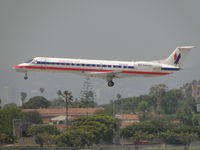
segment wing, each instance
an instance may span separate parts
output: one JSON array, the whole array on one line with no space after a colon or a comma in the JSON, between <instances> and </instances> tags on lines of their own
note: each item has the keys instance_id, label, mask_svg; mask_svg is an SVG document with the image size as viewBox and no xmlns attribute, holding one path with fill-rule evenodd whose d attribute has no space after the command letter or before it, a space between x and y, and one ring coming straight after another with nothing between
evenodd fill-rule
<instances>
[{"instance_id":1,"label":"wing","mask_svg":"<svg viewBox=\"0 0 200 150\"><path fill-rule=\"evenodd\" d=\"M109 72L93 72L87 73L88 76L93 77L105 79L107 79L120 78L118 76L120 72L121 74L121 71L111 71Z\"/></svg>"}]
</instances>

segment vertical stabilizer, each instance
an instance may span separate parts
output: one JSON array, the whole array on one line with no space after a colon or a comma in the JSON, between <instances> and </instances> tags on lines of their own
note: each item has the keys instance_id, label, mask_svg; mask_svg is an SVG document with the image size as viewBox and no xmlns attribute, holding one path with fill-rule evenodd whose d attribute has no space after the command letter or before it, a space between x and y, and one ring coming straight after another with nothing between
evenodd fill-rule
<instances>
[{"instance_id":1,"label":"vertical stabilizer","mask_svg":"<svg viewBox=\"0 0 200 150\"><path fill-rule=\"evenodd\" d=\"M164 61L165 64L173 65L178 67L182 68L184 62L189 51L193 48L195 47L193 46L185 46L181 47L177 47L171 55L166 59Z\"/></svg>"}]
</instances>

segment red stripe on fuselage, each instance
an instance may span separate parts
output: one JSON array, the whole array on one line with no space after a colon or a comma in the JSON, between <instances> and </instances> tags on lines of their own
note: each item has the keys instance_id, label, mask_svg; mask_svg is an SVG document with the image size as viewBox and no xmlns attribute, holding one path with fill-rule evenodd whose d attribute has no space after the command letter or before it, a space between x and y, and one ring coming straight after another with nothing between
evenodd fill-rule
<instances>
[{"instance_id":1,"label":"red stripe on fuselage","mask_svg":"<svg viewBox=\"0 0 200 150\"><path fill-rule=\"evenodd\" d=\"M61 70L65 71L63 70L70 71L84 71L99 72L108 72L117 71L121 71L119 70L111 70L99 69L95 69L79 68L70 68L54 67L49 67L33 66L15 66L16 70L17 68L36 69L51 70ZM164 72L166 73L162 72L151 72L135 71L123 71L123 69L121 73L133 74L137 74L152 75L167 75L172 73L166 72L168 73Z\"/></svg>"}]
</instances>

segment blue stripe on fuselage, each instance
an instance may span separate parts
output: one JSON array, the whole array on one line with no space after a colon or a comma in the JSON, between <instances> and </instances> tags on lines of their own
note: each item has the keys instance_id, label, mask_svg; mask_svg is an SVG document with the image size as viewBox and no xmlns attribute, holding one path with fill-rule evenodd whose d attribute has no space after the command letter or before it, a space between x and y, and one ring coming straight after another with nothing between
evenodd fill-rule
<instances>
[{"instance_id":1,"label":"blue stripe on fuselage","mask_svg":"<svg viewBox=\"0 0 200 150\"><path fill-rule=\"evenodd\" d=\"M114 65L110 65L106 64L108 65L96 64L86 64L74 63L69 63L55 62L46 62L38 61L35 63L39 64L43 64L58 65L69 65L71 66L73 64L73 66L85 66L96 67L100 67L100 66L104 68L110 67L117 68L121 68L121 67L125 68L134 69L134 66L126 66ZM166 71L178 71L181 69L179 68L174 68L162 67L161 70Z\"/></svg>"},{"instance_id":2,"label":"blue stripe on fuselage","mask_svg":"<svg viewBox=\"0 0 200 150\"><path fill-rule=\"evenodd\" d=\"M168 68L165 67L161 68L161 70L170 71L179 71L181 69L179 68Z\"/></svg>"}]
</instances>

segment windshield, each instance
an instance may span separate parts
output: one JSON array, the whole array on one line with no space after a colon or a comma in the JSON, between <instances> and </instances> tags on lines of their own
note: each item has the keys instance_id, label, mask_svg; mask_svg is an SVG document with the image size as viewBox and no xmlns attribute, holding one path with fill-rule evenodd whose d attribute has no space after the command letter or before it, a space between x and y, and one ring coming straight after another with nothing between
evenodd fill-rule
<instances>
[{"instance_id":1,"label":"windshield","mask_svg":"<svg viewBox=\"0 0 200 150\"><path fill-rule=\"evenodd\" d=\"M31 63L33 59L30 60L25 63Z\"/></svg>"}]
</instances>

